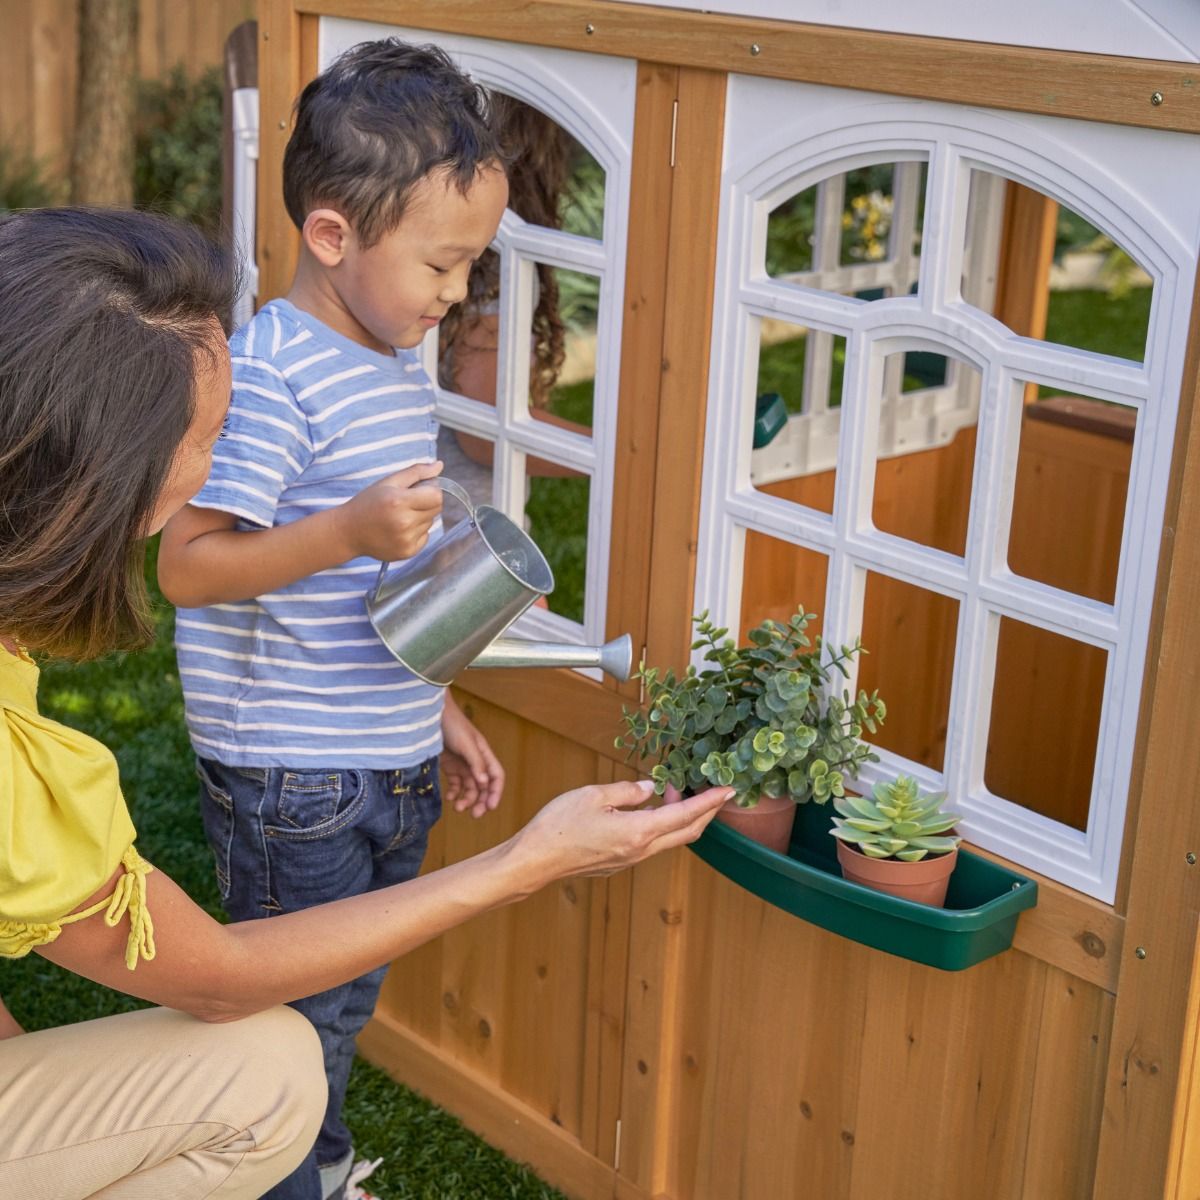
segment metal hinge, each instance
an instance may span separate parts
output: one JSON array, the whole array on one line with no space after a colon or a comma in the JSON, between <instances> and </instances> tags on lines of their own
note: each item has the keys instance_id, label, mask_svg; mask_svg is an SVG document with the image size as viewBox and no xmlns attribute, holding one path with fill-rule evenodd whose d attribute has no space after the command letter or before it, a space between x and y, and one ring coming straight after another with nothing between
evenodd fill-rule
<instances>
[{"instance_id":1,"label":"metal hinge","mask_svg":"<svg viewBox=\"0 0 1200 1200\"><path fill-rule=\"evenodd\" d=\"M621 1140L621 1135L622 1123L619 1117L616 1122L614 1145L614 1170L619 1170L620 1164Z\"/></svg>"},{"instance_id":2,"label":"metal hinge","mask_svg":"<svg viewBox=\"0 0 1200 1200\"><path fill-rule=\"evenodd\" d=\"M673 106L670 149L670 166L674 168L676 160L676 138L678 114L678 100L673 100Z\"/></svg>"},{"instance_id":3,"label":"metal hinge","mask_svg":"<svg viewBox=\"0 0 1200 1200\"><path fill-rule=\"evenodd\" d=\"M639 677L639 698L638 700L639 706L644 706L646 698L646 690L644 677ZM645 663L647 650L647 646L643 644L639 661L639 668Z\"/></svg>"}]
</instances>

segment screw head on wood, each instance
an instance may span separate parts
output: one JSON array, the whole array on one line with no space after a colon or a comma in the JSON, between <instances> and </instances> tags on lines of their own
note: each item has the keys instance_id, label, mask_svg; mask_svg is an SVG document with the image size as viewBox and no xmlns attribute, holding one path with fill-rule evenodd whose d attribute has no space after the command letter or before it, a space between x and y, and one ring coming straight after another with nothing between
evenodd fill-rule
<instances>
[{"instance_id":1,"label":"screw head on wood","mask_svg":"<svg viewBox=\"0 0 1200 1200\"><path fill-rule=\"evenodd\" d=\"M1158 91L1151 93L1150 102L1153 106L1158 106L1162 105L1164 101L1164 97L1162 93Z\"/></svg>"},{"instance_id":2,"label":"screw head on wood","mask_svg":"<svg viewBox=\"0 0 1200 1200\"><path fill-rule=\"evenodd\" d=\"M1195 865L1197 861L1197 855L1193 852L1188 852L1185 856L1185 860L1188 865Z\"/></svg>"},{"instance_id":3,"label":"screw head on wood","mask_svg":"<svg viewBox=\"0 0 1200 1200\"><path fill-rule=\"evenodd\" d=\"M749 51L752 56L758 56L761 52L761 48L759 44L755 43L750 45Z\"/></svg>"},{"instance_id":4,"label":"screw head on wood","mask_svg":"<svg viewBox=\"0 0 1200 1200\"><path fill-rule=\"evenodd\" d=\"M595 31L595 26L591 23L587 23L585 26L585 34L589 35L593 35Z\"/></svg>"},{"instance_id":5,"label":"screw head on wood","mask_svg":"<svg viewBox=\"0 0 1200 1200\"><path fill-rule=\"evenodd\" d=\"M1141 946L1135 947L1135 957L1143 961L1147 956L1147 952L1145 948Z\"/></svg>"}]
</instances>

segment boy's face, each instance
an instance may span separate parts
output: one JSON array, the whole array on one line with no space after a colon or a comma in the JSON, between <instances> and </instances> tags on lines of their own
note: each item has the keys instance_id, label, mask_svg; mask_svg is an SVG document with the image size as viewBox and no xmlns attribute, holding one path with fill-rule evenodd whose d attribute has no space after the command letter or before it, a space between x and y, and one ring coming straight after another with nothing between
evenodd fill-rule
<instances>
[{"instance_id":1,"label":"boy's face","mask_svg":"<svg viewBox=\"0 0 1200 1200\"><path fill-rule=\"evenodd\" d=\"M443 173L427 175L414 189L400 224L369 248L361 248L351 231L345 239L343 257L330 277L346 313L366 336L355 339L386 353L392 347L415 348L452 306L465 298L470 267L493 240L508 199L508 181L501 168L482 169L465 195Z\"/></svg>"}]
</instances>

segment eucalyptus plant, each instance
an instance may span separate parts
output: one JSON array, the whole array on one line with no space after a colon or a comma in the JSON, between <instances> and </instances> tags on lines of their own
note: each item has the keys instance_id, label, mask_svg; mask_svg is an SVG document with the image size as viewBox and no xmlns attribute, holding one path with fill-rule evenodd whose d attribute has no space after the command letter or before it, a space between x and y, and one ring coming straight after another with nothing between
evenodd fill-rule
<instances>
[{"instance_id":1,"label":"eucalyptus plant","mask_svg":"<svg viewBox=\"0 0 1200 1200\"><path fill-rule=\"evenodd\" d=\"M644 707L623 710L625 731L615 744L629 751L629 758L657 759L650 773L660 795L669 784L681 791L732 785L739 806L752 807L763 796L790 796L798 803L844 796L846 779L856 776L861 763L878 759L860 739L864 729L874 733L887 714L878 693L839 694L832 685L835 674L848 679L854 657L866 652L858 640L829 655L821 638L810 640L805 629L816 616L800 608L787 624L768 619L748 633L749 645L739 646L708 619L708 610L692 618L698 635L691 650L704 650L702 669L690 664L683 676L641 664L635 676L644 685Z\"/></svg>"},{"instance_id":2,"label":"eucalyptus plant","mask_svg":"<svg viewBox=\"0 0 1200 1200\"><path fill-rule=\"evenodd\" d=\"M962 840L958 835L945 836L962 817L958 814L941 812L941 806L946 798L944 793L921 793L915 778L901 775L894 780L876 783L871 797L845 796L834 799L834 806L840 816L833 821L832 835L851 845L869 857L880 859L891 858L912 862L920 861L928 854L943 855L956 848Z\"/></svg>"}]
</instances>

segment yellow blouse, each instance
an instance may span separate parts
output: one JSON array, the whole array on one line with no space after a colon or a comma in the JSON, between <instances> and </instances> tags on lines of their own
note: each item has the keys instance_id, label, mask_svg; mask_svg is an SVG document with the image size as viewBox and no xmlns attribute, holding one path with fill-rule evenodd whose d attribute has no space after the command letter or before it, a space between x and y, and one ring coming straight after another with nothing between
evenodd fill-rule
<instances>
[{"instance_id":1,"label":"yellow blouse","mask_svg":"<svg viewBox=\"0 0 1200 1200\"><path fill-rule=\"evenodd\" d=\"M131 971L140 959L154 958L153 926L146 904L146 875L153 869L134 849L136 833L121 792L115 758L102 744L76 731L40 716L37 710L38 669L32 661L0 650L0 956L20 957L58 937L63 926L105 910L105 923L115 927L127 913L131 922L124 961ZM120 864L125 869L110 897L82 911L73 911L105 884Z\"/></svg>"}]
</instances>

